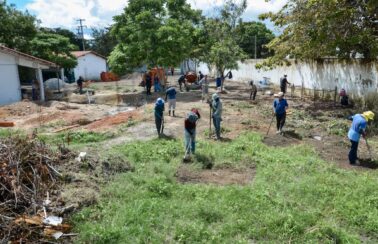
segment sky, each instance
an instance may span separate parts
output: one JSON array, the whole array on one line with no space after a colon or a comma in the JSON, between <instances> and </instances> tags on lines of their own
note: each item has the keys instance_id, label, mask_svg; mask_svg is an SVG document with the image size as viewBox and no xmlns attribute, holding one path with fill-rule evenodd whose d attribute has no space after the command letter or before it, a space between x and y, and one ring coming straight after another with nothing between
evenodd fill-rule
<instances>
[{"instance_id":1,"label":"sky","mask_svg":"<svg viewBox=\"0 0 378 244\"><path fill-rule=\"evenodd\" d=\"M84 25L88 27L86 34L89 38L89 29L92 27L106 27L113 23L112 17L123 12L123 8L127 5L127 0L5 0L9 4L15 4L18 9L23 10L27 10L41 21L41 26L53 28L61 27L69 29L75 32L78 24L77 19L85 19ZM276 12L285 4L287 0L273 0L269 1L263 0L248 0L248 6L246 11L243 16L244 21L258 20L258 15L262 13L271 11ZM211 10L214 6L218 6L224 1L220 0L188 0L192 7L198 9L202 9L205 15L211 15ZM273 30L273 25L267 21L267 27Z\"/></svg>"}]
</instances>

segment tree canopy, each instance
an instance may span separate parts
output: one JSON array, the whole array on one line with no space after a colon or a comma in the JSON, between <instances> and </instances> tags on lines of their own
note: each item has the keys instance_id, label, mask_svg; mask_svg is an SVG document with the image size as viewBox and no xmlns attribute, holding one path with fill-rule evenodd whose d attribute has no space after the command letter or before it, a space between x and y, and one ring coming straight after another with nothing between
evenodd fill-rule
<instances>
[{"instance_id":1,"label":"tree canopy","mask_svg":"<svg viewBox=\"0 0 378 244\"><path fill-rule=\"evenodd\" d=\"M226 69L238 69L238 61L245 59L247 56L239 46L236 41L236 27L235 23L241 22L241 16L246 8L246 1L236 2L237 1L227 0L223 6L219 11L220 14L214 18L207 19L204 24L204 32L206 42L203 48L203 54L200 60L216 67L219 76L223 76Z\"/></svg>"},{"instance_id":2,"label":"tree canopy","mask_svg":"<svg viewBox=\"0 0 378 244\"><path fill-rule=\"evenodd\" d=\"M30 41L33 39L37 32L36 25L35 27L36 18L27 12L23 12L16 9L14 5L7 5L6 1L0 1L0 43L5 45L8 47L16 49L21 51L26 52L30 50Z\"/></svg>"},{"instance_id":3,"label":"tree canopy","mask_svg":"<svg viewBox=\"0 0 378 244\"><path fill-rule=\"evenodd\" d=\"M283 33L270 42L267 46L275 52L275 55L266 62L267 65L279 62L288 56L294 57L298 59L318 59L329 56L349 59L356 57L360 54L366 59L376 59L378 55L378 31L377 24L378 6L377 1L371 0L314 0L310 1L294 0L289 0L287 4L277 13L268 13L260 16L261 19L270 19L277 26L283 29Z\"/></svg>"},{"instance_id":4,"label":"tree canopy","mask_svg":"<svg viewBox=\"0 0 378 244\"><path fill-rule=\"evenodd\" d=\"M147 1L139 0L130 0L128 5L124 10L123 14L114 17L115 23L112 29L112 34L117 38L118 44L112 52L109 58L110 68L117 73L123 73L146 64L149 66L169 66L176 65L189 56L192 48L193 34L195 28L195 24L199 22L201 14L200 11L193 10L186 0L151 0Z\"/></svg>"},{"instance_id":5,"label":"tree canopy","mask_svg":"<svg viewBox=\"0 0 378 244\"><path fill-rule=\"evenodd\" d=\"M112 36L110 31L111 27L107 28L92 28L92 34L93 40L91 40L90 45L91 50L92 50L106 57L108 57L113 50L114 48L117 44L117 40Z\"/></svg>"},{"instance_id":6,"label":"tree canopy","mask_svg":"<svg viewBox=\"0 0 378 244\"><path fill-rule=\"evenodd\" d=\"M42 32L38 32L34 39L31 42L31 54L38 57L48 60L55 63L61 67L66 68L73 68L77 65L77 61L75 57L69 52L76 49L75 45L71 44L69 38L63 36L58 34Z\"/></svg>"},{"instance_id":7,"label":"tree canopy","mask_svg":"<svg viewBox=\"0 0 378 244\"><path fill-rule=\"evenodd\" d=\"M240 22L236 27L235 32L235 36L237 44L239 45L248 56L250 58L255 58L255 37L256 39L256 58L266 58L273 55L271 51L264 46L269 43L275 37L272 31L268 29L264 23L258 22Z\"/></svg>"}]
</instances>

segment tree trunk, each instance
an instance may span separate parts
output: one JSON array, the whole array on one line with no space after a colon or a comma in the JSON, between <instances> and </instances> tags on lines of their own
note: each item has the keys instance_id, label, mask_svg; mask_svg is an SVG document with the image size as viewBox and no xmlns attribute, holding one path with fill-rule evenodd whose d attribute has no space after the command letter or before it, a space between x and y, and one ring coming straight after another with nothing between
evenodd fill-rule
<instances>
[{"instance_id":1,"label":"tree trunk","mask_svg":"<svg viewBox=\"0 0 378 244\"><path fill-rule=\"evenodd\" d=\"M225 78L224 75L224 69L220 71L221 75L221 92L223 92Z\"/></svg>"}]
</instances>

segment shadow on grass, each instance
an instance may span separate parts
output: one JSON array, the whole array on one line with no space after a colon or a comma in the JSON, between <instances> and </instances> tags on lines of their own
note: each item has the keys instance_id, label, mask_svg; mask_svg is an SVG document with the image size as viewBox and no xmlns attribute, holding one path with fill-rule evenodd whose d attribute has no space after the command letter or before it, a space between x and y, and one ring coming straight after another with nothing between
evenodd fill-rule
<instances>
[{"instance_id":1,"label":"shadow on grass","mask_svg":"<svg viewBox=\"0 0 378 244\"><path fill-rule=\"evenodd\" d=\"M196 161L201 164L203 169L212 169L214 165L214 157L210 155L198 154L196 154L195 157Z\"/></svg>"},{"instance_id":2,"label":"shadow on grass","mask_svg":"<svg viewBox=\"0 0 378 244\"><path fill-rule=\"evenodd\" d=\"M374 169L378 169L378 162L374 160L370 159L361 159L359 160L360 164L359 166L365 168Z\"/></svg>"}]
</instances>

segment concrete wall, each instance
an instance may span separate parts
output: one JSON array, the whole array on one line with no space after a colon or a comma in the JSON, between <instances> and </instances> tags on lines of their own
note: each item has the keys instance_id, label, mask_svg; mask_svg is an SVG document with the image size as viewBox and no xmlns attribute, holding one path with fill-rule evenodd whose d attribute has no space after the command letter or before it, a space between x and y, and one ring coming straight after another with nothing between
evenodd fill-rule
<instances>
[{"instance_id":1,"label":"concrete wall","mask_svg":"<svg viewBox=\"0 0 378 244\"><path fill-rule=\"evenodd\" d=\"M76 80L81 76L86 80L100 80L100 76L101 72L105 72L107 71L107 67L106 60L102 58L91 53L85 55L78 58L78 65L74 68L75 80Z\"/></svg>"},{"instance_id":2,"label":"concrete wall","mask_svg":"<svg viewBox=\"0 0 378 244\"><path fill-rule=\"evenodd\" d=\"M259 81L266 77L270 78L272 83L279 84L280 79L284 74L288 74L288 81L298 86L304 85L306 88L325 89L334 89L336 85L338 89L345 88L348 93L353 93L357 95L362 95L368 92L378 92L378 63L372 63L368 64L364 63L360 60L356 60L348 62L335 59L328 59L321 63L315 61L307 62L295 62L293 59L290 66L279 66L272 70L258 70L254 67L258 63L260 63L264 60L247 60L243 63L239 63L239 70L232 70L233 76L233 80L244 81L255 80ZM202 63L201 63L197 69L206 72L208 71L207 65ZM210 71L210 75L216 75L214 71Z\"/></svg>"},{"instance_id":3,"label":"concrete wall","mask_svg":"<svg viewBox=\"0 0 378 244\"><path fill-rule=\"evenodd\" d=\"M18 70L17 61L15 57L7 54L0 53L0 105L4 105L13 103L21 100L21 88L19 78Z\"/></svg>"}]
</instances>

